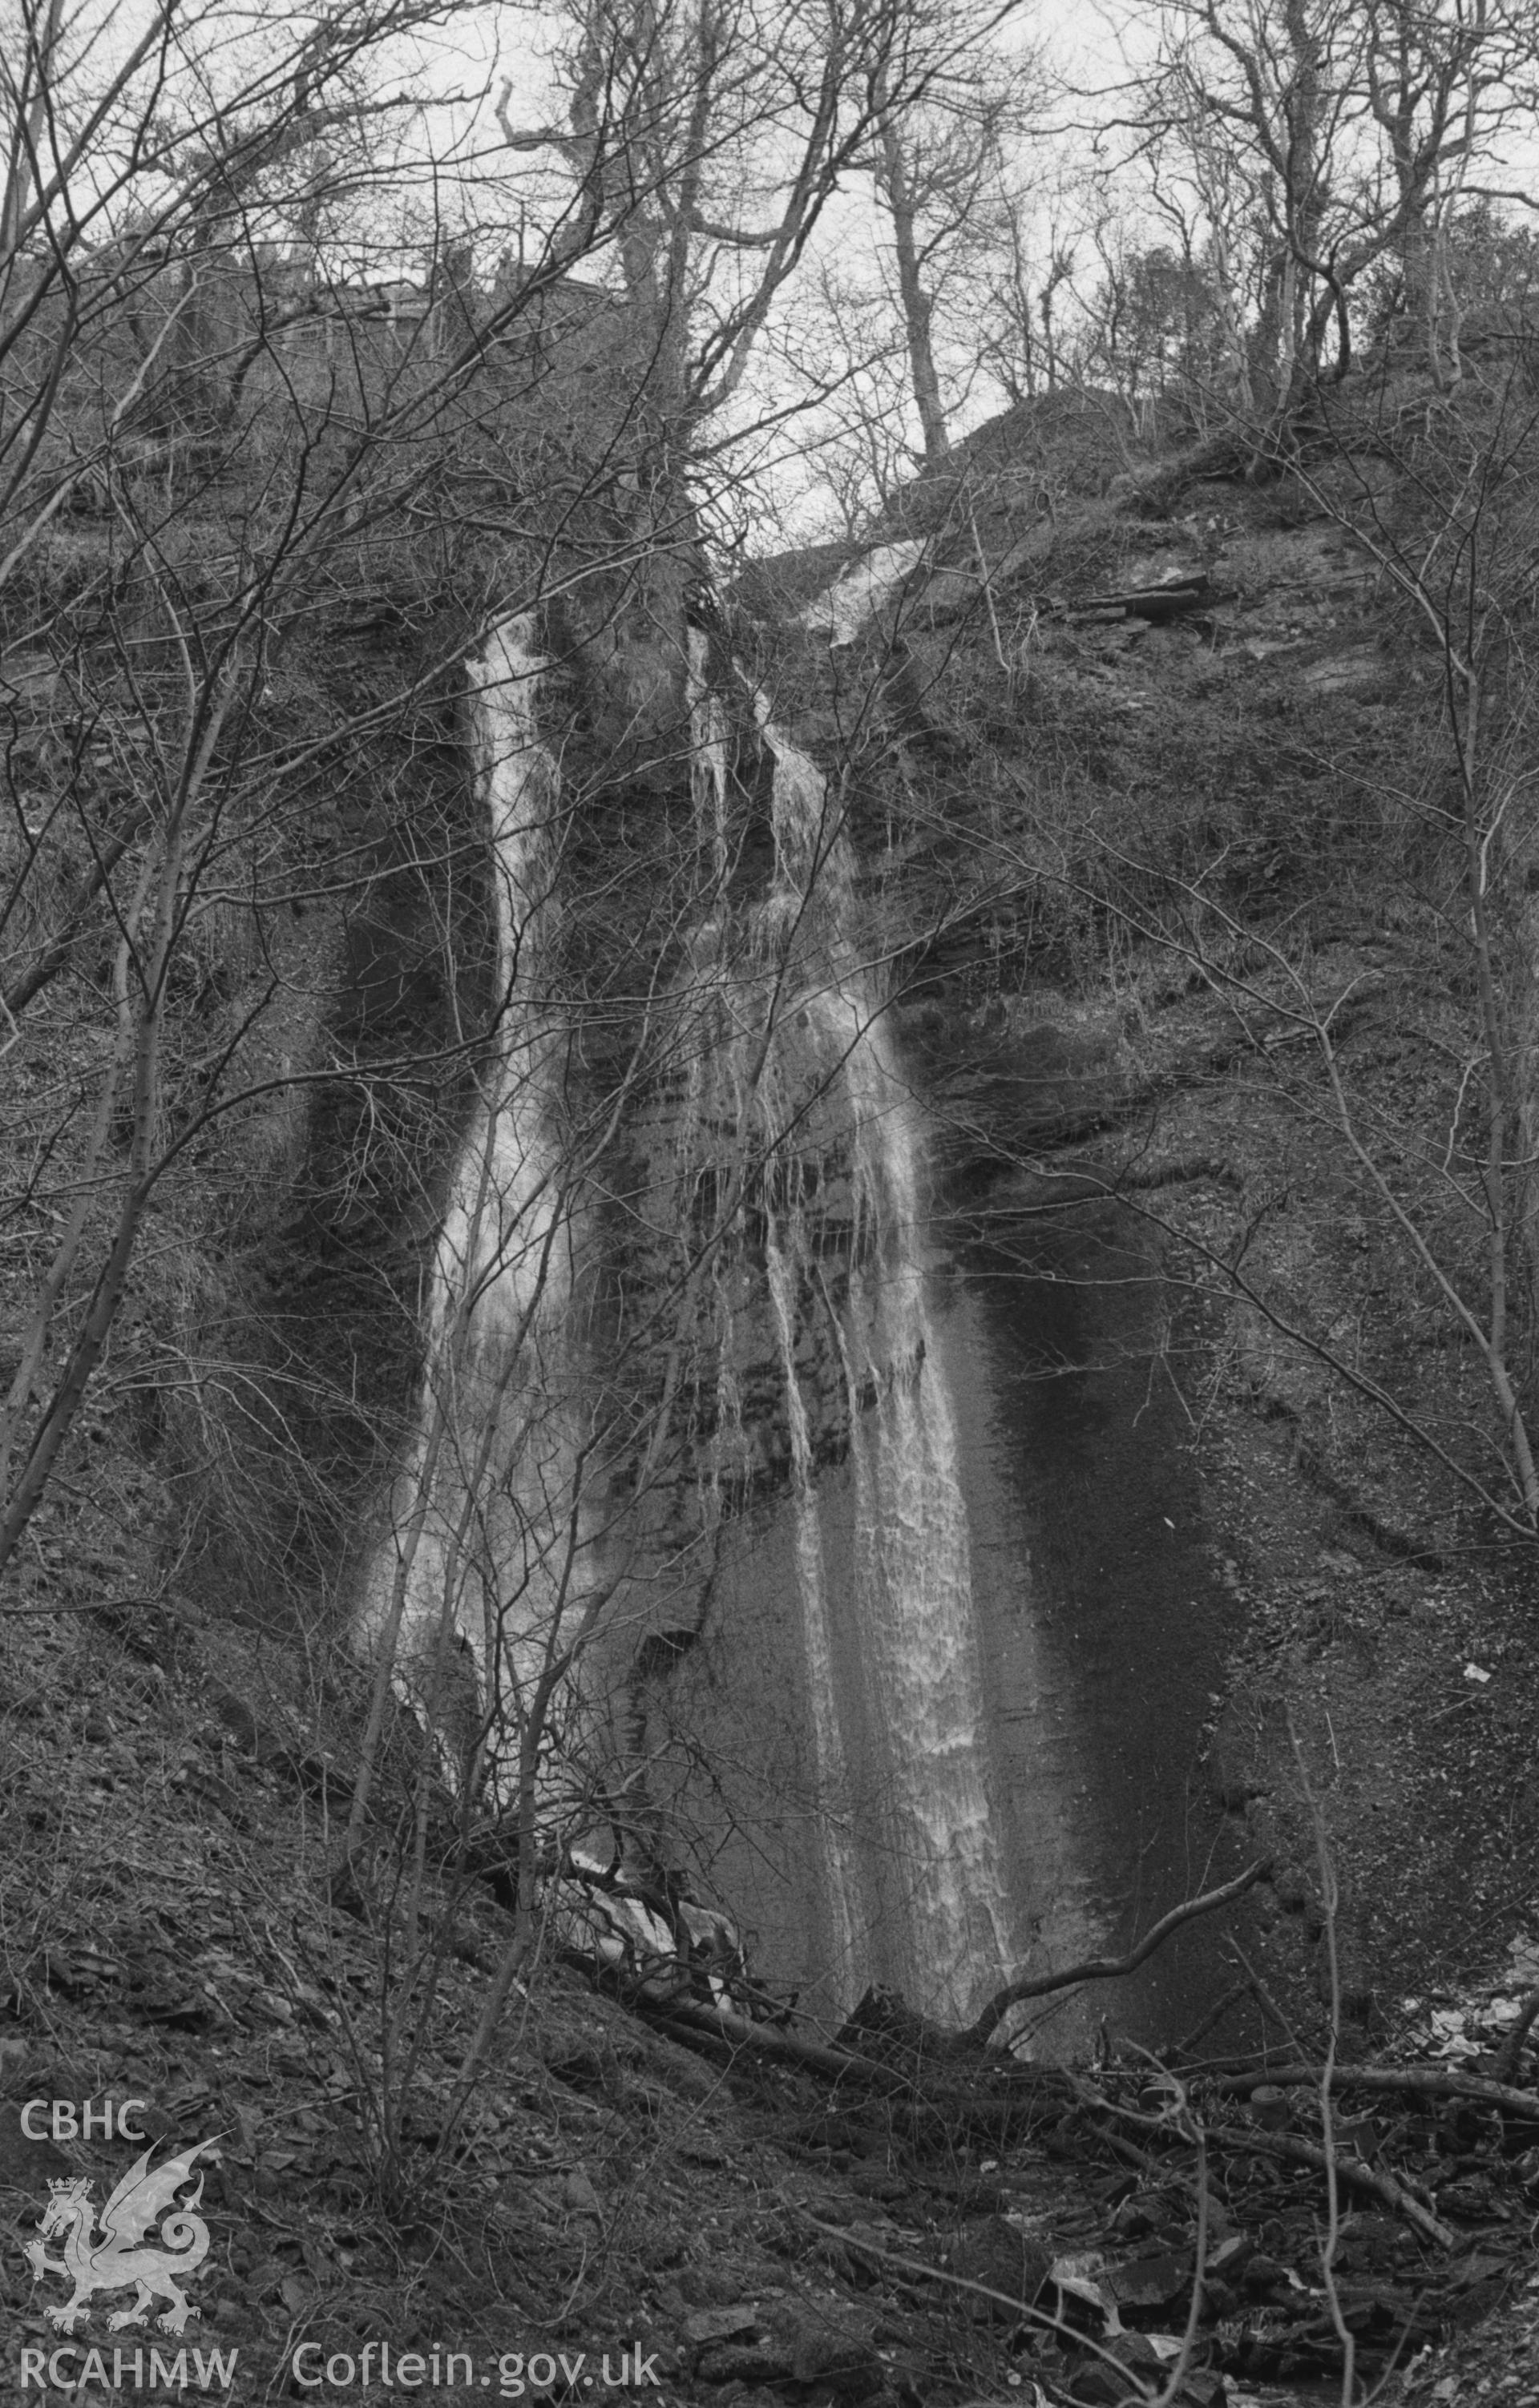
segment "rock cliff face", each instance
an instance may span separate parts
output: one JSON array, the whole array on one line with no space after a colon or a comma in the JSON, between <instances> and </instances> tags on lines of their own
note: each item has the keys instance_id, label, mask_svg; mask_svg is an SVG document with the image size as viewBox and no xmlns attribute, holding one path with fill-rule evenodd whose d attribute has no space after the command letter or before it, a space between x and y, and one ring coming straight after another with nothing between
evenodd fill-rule
<instances>
[{"instance_id":1,"label":"rock cliff face","mask_svg":"<svg viewBox=\"0 0 1539 2408\"><path fill-rule=\"evenodd\" d=\"M1131 1896L1154 1828L1184 1825L1193 1869L1212 1845L1272 1849L1283 1870L1257 1914L1263 1957L1279 1987L1324 1982L1316 1814L1340 1876L1340 1943L1349 2011L1381 2012L1403 1962L1522 1913L1519 1859L1536 1837L1520 1728L1534 1704L1532 1537L1513 1486L1472 1471L1503 1422L1488 1359L1490 1196L1477 1160L1491 1117L1460 1082L1507 1058L1505 1227L1521 1223L1528 831L1503 800L1528 757L1517 554L1533 509L1520 343L1454 405L1385 373L1344 391L1287 462L1203 454L1062 468L1062 419L1016 411L900 497L823 602L793 557L754 574L750 596L779 607L784 676L823 746L844 749L868 858L900 944L895 1009L942 1169L935 1235L957 1279L992 1283L982 1328L1014 1348L1022 1450L1034 1455L1037 1611L1078 1661L1100 1894ZM1501 1028L1481 1018L1447 692L1458 681L1416 564L1459 543L1458 480L1495 472L1506 497L1483 528L1485 599L1515 613L1485 658L1480 703L1502 767L1480 810ZM1152 1658L1188 1659L1155 1733L1139 1720ZM1173 1620L1162 1549L1191 1534ZM1508 1272L1517 1298L1532 1276L1515 1236ZM1162 1512L1136 1494L1133 1466L1162 1486Z\"/></svg>"}]
</instances>

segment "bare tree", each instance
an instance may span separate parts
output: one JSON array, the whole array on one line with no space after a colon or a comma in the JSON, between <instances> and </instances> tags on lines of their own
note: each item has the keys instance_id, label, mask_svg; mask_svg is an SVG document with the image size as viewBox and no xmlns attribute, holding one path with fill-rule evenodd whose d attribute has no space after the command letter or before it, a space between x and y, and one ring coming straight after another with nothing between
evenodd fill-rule
<instances>
[{"instance_id":1,"label":"bare tree","mask_svg":"<svg viewBox=\"0 0 1539 2408\"><path fill-rule=\"evenodd\" d=\"M988 368L1013 402L1053 388L1073 371L1081 313L1075 305L1075 280L1081 252L1098 222L1086 212L1083 197L1072 190L1053 196L1043 240L1033 240L1034 202L1029 193L1014 195L1006 213L1005 242L994 269L983 353Z\"/></svg>"},{"instance_id":2,"label":"bare tree","mask_svg":"<svg viewBox=\"0 0 1539 2408\"><path fill-rule=\"evenodd\" d=\"M1527 11L1359 5L1359 0L1282 0L1259 13L1229 8L1225 0L1184 2L1162 12L1160 58L1139 80L1138 122L1170 167L1176 148L1225 257L1224 289L1255 292L1249 380L1284 408L1301 380L1316 374L1333 344L1333 373L1344 376L1353 352L1353 298L1365 275L1386 257L1398 263L1409 306L1425 319L1435 368L1451 326L1440 229L1474 193L1498 189L1504 148L1526 109L1535 54ZM1243 223L1254 264L1241 271L1235 236ZM1234 199L1241 190L1250 196L1236 217Z\"/></svg>"},{"instance_id":3,"label":"bare tree","mask_svg":"<svg viewBox=\"0 0 1539 2408\"><path fill-rule=\"evenodd\" d=\"M1039 60L1007 51L1000 38L1015 11L1008 5L933 21L916 14L906 30L905 51L915 89L907 104L885 86L871 165L876 198L890 229L892 276L926 460L938 459L948 450L946 387L964 388L977 356L975 322L959 343L951 335L973 312L1008 225L1021 148L1043 111L1043 78Z\"/></svg>"}]
</instances>

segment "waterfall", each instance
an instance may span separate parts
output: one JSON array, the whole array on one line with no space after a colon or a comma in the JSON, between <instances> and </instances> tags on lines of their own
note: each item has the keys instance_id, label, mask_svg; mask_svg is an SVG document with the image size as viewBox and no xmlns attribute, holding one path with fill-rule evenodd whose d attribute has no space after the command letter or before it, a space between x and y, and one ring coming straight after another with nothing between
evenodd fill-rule
<instances>
[{"instance_id":1,"label":"waterfall","mask_svg":"<svg viewBox=\"0 0 1539 2408\"><path fill-rule=\"evenodd\" d=\"M704 858L711 862L712 891L719 896L725 888L729 864L727 781L727 724L722 698L710 682L708 643L703 629L691 628L688 638L686 695L690 714L690 771L697 836Z\"/></svg>"},{"instance_id":2,"label":"waterfall","mask_svg":"<svg viewBox=\"0 0 1539 2408\"><path fill-rule=\"evenodd\" d=\"M452 1176L428 1284L423 1387L415 1443L393 1499L390 1529L368 1570L360 1620L367 1643L393 1643L403 1687L441 1725L455 1656L467 1650L476 1666L482 1711L496 1738L516 1733L524 1703L575 1609L581 1569L580 1503L574 1493L571 1225L560 1111L560 1028L541 993L554 923L560 800L559 772L536 730L540 659L530 617L499 624L470 668L473 752L488 824L496 1034Z\"/></svg>"},{"instance_id":3,"label":"waterfall","mask_svg":"<svg viewBox=\"0 0 1539 2408\"><path fill-rule=\"evenodd\" d=\"M771 812L777 867L771 908L783 922L807 922L815 987L798 991L798 1012L815 1031L818 1067L841 1095L852 1154L853 1202L847 1311L835 1318L844 1379L856 1499L853 1633L867 1688L866 1725L885 1762L887 1843L881 1885L907 1930L905 1985L929 2011L960 2020L1012 1958L1009 1911L989 1811L982 1677L972 1612L969 1534L951 1400L929 1324L920 1233L922 1187L917 1130L871 982L854 948L854 857L820 770L778 727L763 693L754 693L755 716L772 764ZM799 1576L813 1681L831 1675L819 1536L801 1527L812 1513L802 1412L788 1329L790 1274L772 1253L771 1276L791 1405ZM860 1890L837 1821L829 1817L826 1869L837 1926L851 1930L862 1923ZM810 1288L819 1280L804 1216L788 1215L784 1229ZM842 1766L837 1691L825 1706L818 1760ZM862 1973L858 1949L848 1961L856 1982Z\"/></svg>"},{"instance_id":4,"label":"waterfall","mask_svg":"<svg viewBox=\"0 0 1539 2408\"><path fill-rule=\"evenodd\" d=\"M825 1548L813 1472L811 1433L796 1362L796 1270L772 1235L766 1240L767 1266L786 1396L792 1447L793 1510L796 1519L796 1561L829 1915L836 1965L856 1968L863 1956L867 1916L858 1856L850 1822L849 1785L829 1627Z\"/></svg>"},{"instance_id":5,"label":"waterfall","mask_svg":"<svg viewBox=\"0 0 1539 2408\"><path fill-rule=\"evenodd\" d=\"M955 1415L932 1323L924 1249L921 1134L859 947L856 862L827 780L748 686L761 758L768 764L774 866L768 882L736 900L729 718L697 634L686 665L692 890L675 915L677 963L619 1140L653 1168L611 1184L621 1258L614 1325L629 1335L605 1364L583 1334L589 1276L607 1241L603 1202L583 1210L564 1092L568 1029L553 1000L563 805L560 774L537 725L541 670L532 620L515 617L496 629L471 670L471 722L489 844L497 1028L453 1169L430 1274L419 1427L365 1585L364 1634L391 1646L416 1698L441 1706L445 1653L457 1641L475 1661L483 1723L503 1749L588 1608L614 1592L590 1672L565 1673L541 1774L542 1810L559 1815L575 1729L590 1713L645 1756L645 1708L633 1702L647 1638L698 1637L722 1542L770 1513L789 1541L783 1598L798 1654L795 1688L814 1799L827 1968L846 2006L872 1977L894 1978L926 2010L960 2020L1014 1958L990 1813L983 1697ZM597 1431L608 1427L602 1513L581 1492Z\"/></svg>"},{"instance_id":6,"label":"waterfall","mask_svg":"<svg viewBox=\"0 0 1539 2408\"><path fill-rule=\"evenodd\" d=\"M1000 1869L985 1770L984 1696L973 1616L969 1523L960 1481L955 1414L940 1352L930 1327L918 1232L920 1184L912 1109L899 1083L884 1028L868 1025L848 1056L861 1211L872 1226L872 1244L852 1281L853 1344L865 1343L868 1375L878 1384L875 1409L852 1420L852 1444L856 1472L858 1565L856 1610L894 1772L899 1849L913 1870L913 1987L932 2011L960 2020L972 2011L977 1987L993 1988L1012 1956L1008 1905Z\"/></svg>"},{"instance_id":7,"label":"waterfall","mask_svg":"<svg viewBox=\"0 0 1539 2408\"><path fill-rule=\"evenodd\" d=\"M834 650L849 645L899 590L924 556L928 547L925 538L905 539L874 548L848 565L830 587L824 590L798 614L801 624L811 632L824 634Z\"/></svg>"}]
</instances>

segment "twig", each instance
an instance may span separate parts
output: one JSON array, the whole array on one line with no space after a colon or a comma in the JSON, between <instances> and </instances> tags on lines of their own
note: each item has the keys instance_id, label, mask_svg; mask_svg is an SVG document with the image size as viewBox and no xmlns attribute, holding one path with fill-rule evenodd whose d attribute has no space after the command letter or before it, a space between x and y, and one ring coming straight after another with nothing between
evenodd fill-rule
<instances>
[{"instance_id":1,"label":"twig","mask_svg":"<svg viewBox=\"0 0 1539 2408\"><path fill-rule=\"evenodd\" d=\"M1322 1808L1312 1783L1290 1707L1287 1713L1287 1733L1315 1839L1321 1890L1329 1982L1330 2012L1326 2053L1317 2087L1327 2186L1328 2209L1327 2229L1320 2247L1321 2276L1330 2318L1343 2350L1341 2408L1354 2408L1356 2338L1346 2319L1334 2271L1341 2227L1341 2172L1330 2092L1337 2059L1341 2017L1341 1988L1338 1935L1339 1886ZM1325 1719L1338 1772L1341 1765L1328 1712Z\"/></svg>"},{"instance_id":2,"label":"twig","mask_svg":"<svg viewBox=\"0 0 1539 2408\"><path fill-rule=\"evenodd\" d=\"M1182 2397L1204 2303L1212 2197L1208 2183L1205 2130L1191 2108L1188 2092L1179 2077L1170 2072L1153 2053L1133 2042L1135 2052L1157 2069L1175 2093L1173 2109L1163 2118L1193 2143L1196 2155L1197 2225L1193 2286L1179 2352L1161 2388L1154 2408L1171 2408Z\"/></svg>"},{"instance_id":3,"label":"twig","mask_svg":"<svg viewBox=\"0 0 1539 2408\"><path fill-rule=\"evenodd\" d=\"M1269 2016L1302 2057L1302 2045L1296 2031L1274 2000L1259 1973L1253 1966L1238 1940L1230 1942L1235 1954L1249 1977L1251 1990L1264 2016ZM1263 2059L1267 2054L1263 2036Z\"/></svg>"},{"instance_id":4,"label":"twig","mask_svg":"<svg viewBox=\"0 0 1539 2408\"><path fill-rule=\"evenodd\" d=\"M817 2230L841 2243L842 2246L916 2278L975 2296L1005 2307L1017 2316L1050 2329L1102 2359L1131 2386L1136 2399L1157 2408L1154 2397L1127 2365L1083 2330L1057 2315L971 2279L888 2250L841 2227L825 2222L798 2201L788 2200L784 2202Z\"/></svg>"},{"instance_id":5,"label":"twig","mask_svg":"<svg viewBox=\"0 0 1539 2408\"><path fill-rule=\"evenodd\" d=\"M1183 2092L1183 2109L1190 2123L1196 2152L1196 2182L1197 2223L1193 2284L1180 2349L1155 2407L1171 2408L1180 2398L1191 2396L1185 2389L1185 2378L1192 2360L1204 2303L1213 2196L1208 2184L1206 2137L1201 2123L1191 2116Z\"/></svg>"},{"instance_id":6,"label":"twig","mask_svg":"<svg viewBox=\"0 0 1539 2408\"><path fill-rule=\"evenodd\" d=\"M1086 1959L1060 1972L1014 1981L993 1996L975 2021L959 2036L963 2042L983 2043L1014 2004L1089 1981L1120 1978L1133 1972L1177 1928L1236 1899L1272 1871L1271 1857L1258 1860L1235 1880L1172 1909L1125 1957Z\"/></svg>"},{"instance_id":7,"label":"twig","mask_svg":"<svg viewBox=\"0 0 1539 2408\"><path fill-rule=\"evenodd\" d=\"M993 595L989 568L978 528L975 511L970 495L968 501L968 515L992 632L995 651L1000 666L1009 676L1010 667L1003 642Z\"/></svg>"},{"instance_id":8,"label":"twig","mask_svg":"<svg viewBox=\"0 0 1539 2408\"><path fill-rule=\"evenodd\" d=\"M1179 2186L1190 2193L1197 2212L1205 2213L1210 2221L1216 2204L1203 2164L1201 2182L1167 2159L1143 2148L1113 2128L1098 2115L1090 2114L1086 2118L1102 2143L1117 2157L1153 2175L1156 2186ZM1118 2110L1104 2101L1109 2113L1131 2114L1132 2111ZM1164 2126L1164 2118L1150 2118L1149 2123Z\"/></svg>"},{"instance_id":9,"label":"twig","mask_svg":"<svg viewBox=\"0 0 1539 2408\"><path fill-rule=\"evenodd\" d=\"M1251 1985L1248 1980L1244 1978L1230 1986L1207 2011L1191 2031L1174 2043L1169 2054L1174 2057L1187 2057L1221 2019L1231 2005L1249 1993Z\"/></svg>"}]
</instances>

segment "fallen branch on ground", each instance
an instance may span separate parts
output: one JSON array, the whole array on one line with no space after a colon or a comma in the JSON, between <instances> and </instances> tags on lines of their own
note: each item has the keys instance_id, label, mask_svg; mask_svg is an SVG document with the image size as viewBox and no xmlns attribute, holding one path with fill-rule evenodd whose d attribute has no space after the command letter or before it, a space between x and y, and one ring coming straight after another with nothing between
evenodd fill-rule
<instances>
[{"instance_id":1,"label":"fallen branch on ground","mask_svg":"<svg viewBox=\"0 0 1539 2408\"><path fill-rule=\"evenodd\" d=\"M1100 2109L1102 2114L1090 2113L1087 2117L1093 2130L1117 2157L1149 2171L1160 2184L1178 2184L1190 2193L1195 2202L1200 2203L1207 2186L1171 2164L1170 2160L1144 2149L1115 2131L1105 2118L1107 2114L1168 2133L1171 2128L1165 2118L1136 2115L1103 2100L1086 2086L1074 2083L1075 2091L1088 2110ZM1208 2190L1211 2210L1213 2194Z\"/></svg>"},{"instance_id":2,"label":"fallen branch on ground","mask_svg":"<svg viewBox=\"0 0 1539 2408\"><path fill-rule=\"evenodd\" d=\"M633 2001L652 2020L673 2028L681 2041L695 2035L735 2050L748 2049L838 2079L854 2076L879 2087L899 2090L911 2086L904 2077L871 2060L799 2037L780 2026L756 2023L726 2008L679 1999L652 2007L643 1997Z\"/></svg>"},{"instance_id":3,"label":"fallen branch on ground","mask_svg":"<svg viewBox=\"0 0 1539 2408\"><path fill-rule=\"evenodd\" d=\"M1068 2081L1056 2069L1023 2065L1004 2052L978 2053L972 2065L959 2064L956 2036L947 2035L951 2045L944 2054L913 2052L910 2063L893 2063L803 2038L783 2027L756 2022L728 2008L683 2000L650 2002L640 1996L630 2002L686 2044L695 2037L734 2052L750 2051L838 2080L846 2080L884 2093L951 2096L971 2077L1009 2081L1019 2092L1051 2090L1069 2096Z\"/></svg>"},{"instance_id":4,"label":"fallen branch on ground","mask_svg":"<svg viewBox=\"0 0 1539 2408\"><path fill-rule=\"evenodd\" d=\"M1427 2239L1447 2251L1458 2247L1460 2237L1393 2179L1338 2151L1332 2154L1337 2180L1374 2195ZM1208 2142L1236 2154L1262 2154L1308 2166L1318 2172L1329 2172L1333 2159L1323 2148L1300 2139L1259 2130L1215 2127L1207 2128Z\"/></svg>"},{"instance_id":5,"label":"fallen branch on ground","mask_svg":"<svg viewBox=\"0 0 1539 2408\"><path fill-rule=\"evenodd\" d=\"M1507 2109L1539 2121L1539 2095L1490 2079L1451 2070L1425 2067L1387 2068L1336 2065L1331 2072L1331 2089L1349 2088L1382 2091L1417 2091L1434 2096L1461 2098ZM1260 2086L1320 2085L1324 2067L1297 2063L1215 2077L1215 2086L1222 2092L1242 2097Z\"/></svg>"},{"instance_id":6,"label":"fallen branch on ground","mask_svg":"<svg viewBox=\"0 0 1539 2408\"><path fill-rule=\"evenodd\" d=\"M977 2018L958 2036L962 2042L984 2044L1014 2005L1086 1982L1123 1977L1137 1970L1172 1933L1187 1922L1235 1900L1271 1872L1272 1859L1263 1857L1228 1884L1172 1909L1125 1957L1086 1959L1060 1972L1015 1980L995 1994Z\"/></svg>"}]
</instances>

